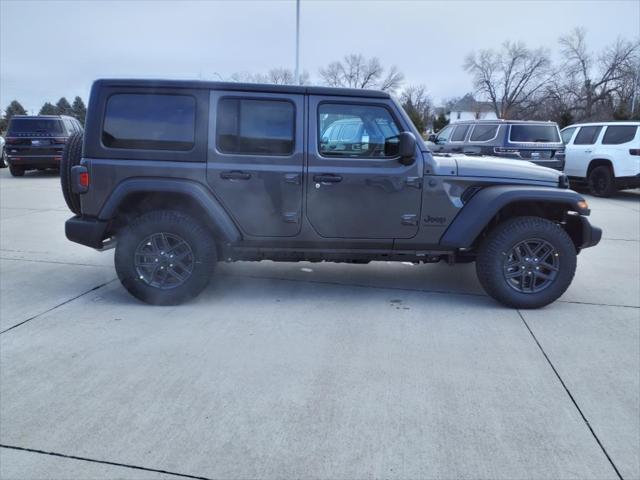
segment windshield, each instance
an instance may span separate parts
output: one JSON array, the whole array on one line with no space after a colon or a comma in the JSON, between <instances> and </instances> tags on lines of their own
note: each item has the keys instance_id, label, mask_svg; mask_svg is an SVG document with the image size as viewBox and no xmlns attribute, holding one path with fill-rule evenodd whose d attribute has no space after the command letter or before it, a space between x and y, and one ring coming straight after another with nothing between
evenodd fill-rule
<instances>
[{"instance_id":1,"label":"windshield","mask_svg":"<svg viewBox=\"0 0 640 480\"><path fill-rule=\"evenodd\" d=\"M10 124L8 131L8 135L22 134L27 133L37 133L60 134L64 133L61 121L57 119L18 118L12 118Z\"/></svg>"},{"instance_id":2,"label":"windshield","mask_svg":"<svg viewBox=\"0 0 640 480\"><path fill-rule=\"evenodd\" d=\"M558 127L554 124L534 125L526 124L516 124L511 126L510 135L509 140L514 143L521 142L525 142L530 143L534 142L538 143L558 143L561 141L558 132Z\"/></svg>"}]
</instances>

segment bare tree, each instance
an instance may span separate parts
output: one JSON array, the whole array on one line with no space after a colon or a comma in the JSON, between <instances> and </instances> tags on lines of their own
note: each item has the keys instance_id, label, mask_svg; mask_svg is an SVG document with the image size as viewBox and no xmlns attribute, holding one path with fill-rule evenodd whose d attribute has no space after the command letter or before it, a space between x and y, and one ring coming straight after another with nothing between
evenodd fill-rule
<instances>
[{"instance_id":1,"label":"bare tree","mask_svg":"<svg viewBox=\"0 0 640 480\"><path fill-rule=\"evenodd\" d=\"M289 69L280 67L269 70L266 74L260 73L238 72L231 75L228 80L233 82L254 83L276 84L285 85L295 85L295 77L293 72ZM306 85L310 83L309 73L305 71L300 76L299 85Z\"/></svg>"},{"instance_id":2,"label":"bare tree","mask_svg":"<svg viewBox=\"0 0 640 480\"><path fill-rule=\"evenodd\" d=\"M382 65L377 57L367 59L361 54L351 54L344 57L343 61L336 61L332 62L326 67L320 69L319 74L325 84L334 87L342 87L366 89L371 89L375 88L387 91L393 92L400 87L404 79L403 74L393 65L385 77L385 69Z\"/></svg>"},{"instance_id":3,"label":"bare tree","mask_svg":"<svg viewBox=\"0 0 640 480\"><path fill-rule=\"evenodd\" d=\"M477 92L483 94L492 102L496 115L500 118L511 118L520 114L533 106L535 98L539 95L541 90L549 81L551 77L550 62L548 52L541 48L533 50L528 48L521 42L505 42L500 50L496 51L492 49L483 50L469 54L464 64L464 69L473 76L473 82Z\"/></svg>"},{"instance_id":4,"label":"bare tree","mask_svg":"<svg viewBox=\"0 0 640 480\"><path fill-rule=\"evenodd\" d=\"M433 109L431 98L428 95L425 85L414 85L406 88L402 93L400 97L402 105L409 116L420 133L424 132L429 125Z\"/></svg>"},{"instance_id":5,"label":"bare tree","mask_svg":"<svg viewBox=\"0 0 640 480\"><path fill-rule=\"evenodd\" d=\"M638 41L633 42L619 39L597 56L589 51L586 41L586 31L581 28L576 28L569 34L560 38L560 43L565 60L563 70L566 74L565 88L573 97L574 108L581 119L591 119L598 115L598 109L604 109L608 111L604 115L612 115L609 110L619 108L623 96L628 96L634 89L638 73L639 51L640 47Z\"/></svg>"}]
</instances>

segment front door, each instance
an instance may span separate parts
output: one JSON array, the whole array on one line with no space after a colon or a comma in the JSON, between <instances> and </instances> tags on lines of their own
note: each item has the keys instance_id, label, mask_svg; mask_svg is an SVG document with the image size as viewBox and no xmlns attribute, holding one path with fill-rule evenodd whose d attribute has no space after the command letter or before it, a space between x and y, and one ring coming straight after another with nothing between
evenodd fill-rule
<instances>
[{"instance_id":1,"label":"front door","mask_svg":"<svg viewBox=\"0 0 640 480\"><path fill-rule=\"evenodd\" d=\"M309 96L308 165L306 179L307 203L307 218L318 234L328 238L352 238L377 239L410 238L417 234L421 202L423 168L420 153L417 148L415 162L410 166L402 165L385 145L391 146L397 134L404 129L391 101L368 99L346 102L342 98Z\"/></svg>"},{"instance_id":2,"label":"front door","mask_svg":"<svg viewBox=\"0 0 640 480\"><path fill-rule=\"evenodd\" d=\"M218 198L245 234L256 236L295 236L300 230L302 203L302 187L304 151L303 136L304 103L302 95L213 91L210 100L209 144L207 172L208 182Z\"/></svg>"}]
</instances>

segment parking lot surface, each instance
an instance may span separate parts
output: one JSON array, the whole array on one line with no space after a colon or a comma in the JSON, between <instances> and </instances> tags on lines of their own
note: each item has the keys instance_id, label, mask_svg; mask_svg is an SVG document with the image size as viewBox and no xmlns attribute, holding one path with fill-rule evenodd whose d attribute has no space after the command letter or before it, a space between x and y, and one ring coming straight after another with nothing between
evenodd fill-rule
<instances>
[{"instance_id":1,"label":"parking lot surface","mask_svg":"<svg viewBox=\"0 0 640 480\"><path fill-rule=\"evenodd\" d=\"M130 298L116 279L112 251L100 253L65 240L64 221L71 215L64 204L57 176L42 172L15 179L2 169L0 185L0 478L164 479L169 478L367 478L640 479L640 192L623 192L610 199L589 198L593 223L605 229L601 244L580 254L575 281L565 295L553 305L536 311L506 309L488 298L477 283L473 265L413 265L378 262L367 265L250 263L220 264L211 286L195 300L179 307L150 307Z\"/></svg>"}]
</instances>

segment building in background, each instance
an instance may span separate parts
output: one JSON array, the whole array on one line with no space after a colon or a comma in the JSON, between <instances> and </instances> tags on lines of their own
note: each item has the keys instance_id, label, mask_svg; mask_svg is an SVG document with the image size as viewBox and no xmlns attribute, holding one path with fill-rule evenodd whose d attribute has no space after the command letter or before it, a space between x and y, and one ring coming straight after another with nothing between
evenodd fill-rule
<instances>
[{"instance_id":1,"label":"building in background","mask_svg":"<svg viewBox=\"0 0 640 480\"><path fill-rule=\"evenodd\" d=\"M472 120L490 120L498 118L491 102L477 101L471 93L467 93L467 94L451 106L451 110L448 113L448 119L450 123Z\"/></svg>"}]
</instances>

